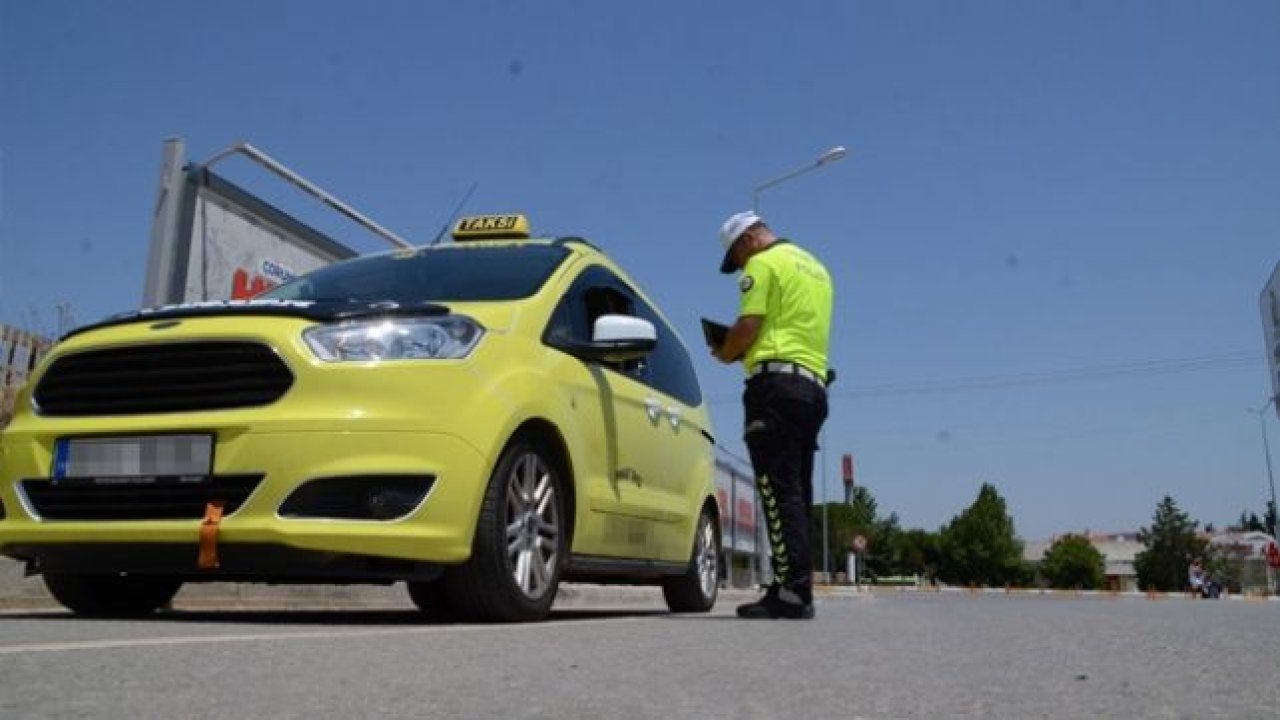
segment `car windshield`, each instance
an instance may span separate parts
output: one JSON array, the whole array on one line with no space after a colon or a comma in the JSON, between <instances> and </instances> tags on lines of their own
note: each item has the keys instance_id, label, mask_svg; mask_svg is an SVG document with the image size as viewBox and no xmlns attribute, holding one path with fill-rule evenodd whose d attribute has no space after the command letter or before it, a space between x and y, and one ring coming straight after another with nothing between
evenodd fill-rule
<instances>
[{"instance_id":1,"label":"car windshield","mask_svg":"<svg viewBox=\"0 0 1280 720\"><path fill-rule=\"evenodd\" d=\"M549 245L511 245L507 246L448 246L425 249L410 253L394 253L356 259L319 269L266 293L262 297L289 300L319 301L334 300L416 302L504 301L528 297L537 291L568 254L567 248Z\"/></svg>"}]
</instances>

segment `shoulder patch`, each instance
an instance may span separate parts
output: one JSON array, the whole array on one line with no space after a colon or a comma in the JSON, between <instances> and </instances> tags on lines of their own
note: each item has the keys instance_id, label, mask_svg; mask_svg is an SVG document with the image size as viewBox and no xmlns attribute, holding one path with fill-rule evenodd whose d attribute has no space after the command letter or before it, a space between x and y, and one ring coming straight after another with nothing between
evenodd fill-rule
<instances>
[{"instance_id":1,"label":"shoulder patch","mask_svg":"<svg viewBox=\"0 0 1280 720\"><path fill-rule=\"evenodd\" d=\"M746 293L754 286L754 278L749 275L743 275L740 279L738 284L741 292Z\"/></svg>"}]
</instances>

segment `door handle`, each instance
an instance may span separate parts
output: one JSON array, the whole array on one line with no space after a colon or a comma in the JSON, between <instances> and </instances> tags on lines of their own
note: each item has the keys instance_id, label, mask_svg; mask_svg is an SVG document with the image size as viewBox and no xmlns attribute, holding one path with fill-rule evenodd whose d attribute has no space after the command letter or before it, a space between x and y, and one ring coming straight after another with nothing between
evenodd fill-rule
<instances>
[{"instance_id":1,"label":"door handle","mask_svg":"<svg viewBox=\"0 0 1280 720\"><path fill-rule=\"evenodd\" d=\"M651 422L656 422L661 416L663 409L660 403L656 399L648 398L644 402L648 417Z\"/></svg>"}]
</instances>

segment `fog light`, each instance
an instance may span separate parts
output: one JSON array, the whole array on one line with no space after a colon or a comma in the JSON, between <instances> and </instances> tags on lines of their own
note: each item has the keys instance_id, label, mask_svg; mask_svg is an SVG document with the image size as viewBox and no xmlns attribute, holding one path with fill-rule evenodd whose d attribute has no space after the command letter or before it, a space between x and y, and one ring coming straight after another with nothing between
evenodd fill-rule
<instances>
[{"instance_id":1,"label":"fog light","mask_svg":"<svg viewBox=\"0 0 1280 720\"><path fill-rule=\"evenodd\" d=\"M369 516L378 520L389 520L404 516L410 513L422 499L424 493L422 489L411 487L394 487L384 486L371 489L368 494L368 508Z\"/></svg>"},{"instance_id":2,"label":"fog light","mask_svg":"<svg viewBox=\"0 0 1280 720\"><path fill-rule=\"evenodd\" d=\"M306 482L293 491L280 507L281 517L298 518L359 519L384 521L398 519L411 513L423 500L435 480L434 476L354 476L318 479Z\"/></svg>"}]
</instances>

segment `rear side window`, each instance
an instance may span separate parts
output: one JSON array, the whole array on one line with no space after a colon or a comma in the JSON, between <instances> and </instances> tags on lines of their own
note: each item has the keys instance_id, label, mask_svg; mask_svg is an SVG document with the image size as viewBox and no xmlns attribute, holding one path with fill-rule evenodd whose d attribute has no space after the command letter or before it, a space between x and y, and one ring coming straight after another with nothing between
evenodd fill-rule
<instances>
[{"instance_id":1,"label":"rear side window","mask_svg":"<svg viewBox=\"0 0 1280 720\"><path fill-rule=\"evenodd\" d=\"M641 300L637 303L640 316L654 324L658 332L658 341L656 349L648 358L650 375L648 382L652 386L690 406L698 406L702 401L701 391L693 364L686 350L674 332L655 311Z\"/></svg>"},{"instance_id":2,"label":"rear side window","mask_svg":"<svg viewBox=\"0 0 1280 720\"><path fill-rule=\"evenodd\" d=\"M307 301L391 301L399 303L493 301L514 300L534 295L570 252L567 248L544 245L485 246L446 246L354 259L319 269L266 293L263 297Z\"/></svg>"}]
</instances>

